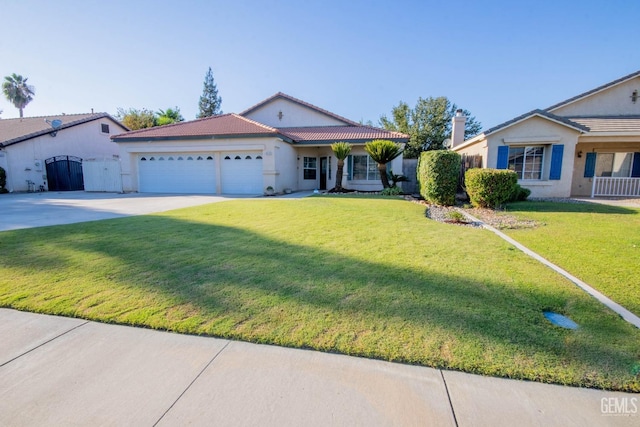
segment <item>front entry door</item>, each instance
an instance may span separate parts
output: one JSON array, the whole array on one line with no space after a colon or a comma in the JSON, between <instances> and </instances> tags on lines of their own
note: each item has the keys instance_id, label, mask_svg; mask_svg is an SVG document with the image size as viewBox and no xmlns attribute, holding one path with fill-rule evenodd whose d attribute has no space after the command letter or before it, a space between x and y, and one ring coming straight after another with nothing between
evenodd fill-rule
<instances>
[{"instance_id":1,"label":"front entry door","mask_svg":"<svg viewBox=\"0 0 640 427\"><path fill-rule=\"evenodd\" d=\"M326 190L327 188L327 170L328 158L326 157L321 157L320 160L320 190Z\"/></svg>"}]
</instances>

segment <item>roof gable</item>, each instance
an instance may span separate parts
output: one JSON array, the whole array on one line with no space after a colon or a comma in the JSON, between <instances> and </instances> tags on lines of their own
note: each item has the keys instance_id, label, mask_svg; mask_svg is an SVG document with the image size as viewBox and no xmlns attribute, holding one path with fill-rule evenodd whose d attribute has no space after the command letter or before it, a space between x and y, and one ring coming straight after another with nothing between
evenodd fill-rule
<instances>
[{"instance_id":1,"label":"roof gable","mask_svg":"<svg viewBox=\"0 0 640 427\"><path fill-rule=\"evenodd\" d=\"M624 114L640 114L640 103L633 103L631 97L633 90L640 92L640 70L613 81L553 105L545 110L560 115L601 115ZM596 104L588 106L587 103Z\"/></svg>"},{"instance_id":2,"label":"roof gable","mask_svg":"<svg viewBox=\"0 0 640 427\"><path fill-rule=\"evenodd\" d=\"M274 95L249 108L241 113L242 116L279 128L292 127L317 126L333 126L348 125L357 126L359 124L343 117L291 96L279 92Z\"/></svg>"},{"instance_id":3,"label":"roof gable","mask_svg":"<svg viewBox=\"0 0 640 427\"><path fill-rule=\"evenodd\" d=\"M455 147L454 146L454 151L482 140L488 136L496 133L535 117L541 118L569 128L582 133L590 131L588 127L563 117L555 115L544 110L536 109L491 128Z\"/></svg>"},{"instance_id":4,"label":"roof gable","mask_svg":"<svg viewBox=\"0 0 640 427\"><path fill-rule=\"evenodd\" d=\"M83 114L68 114L49 116L28 117L9 119L0 119L0 146L8 146L54 132L54 130L49 123L54 120L62 120L62 125L55 131L60 132L75 126L96 120L107 119L119 126L124 130L129 130L127 128L107 113L87 113Z\"/></svg>"}]
</instances>

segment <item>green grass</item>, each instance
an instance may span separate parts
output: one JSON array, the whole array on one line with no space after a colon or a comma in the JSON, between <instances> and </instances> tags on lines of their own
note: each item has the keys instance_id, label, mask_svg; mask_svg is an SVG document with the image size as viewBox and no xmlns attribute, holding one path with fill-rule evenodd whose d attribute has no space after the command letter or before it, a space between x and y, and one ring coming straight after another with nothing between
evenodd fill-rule
<instances>
[{"instance_id":1,"label":"green grass","mask_svg":"<svg viewBox=\"0 0 640 427\"><path fill-rule=\"evenodd\" d=\"M592 204L576 204L541 202L526 202L509 205L508 212L522 218L528 218L545 224L534 229L503 230L513 238L571 273L600 291L640 317L640 209Z\"/></svg>"},{"instance_id":2,"label":"green grass","mask_svg":"<svg viewBox=\"0 0 640 427\"><path fill-rule=\"evenodd\" d=\"M640 332L562 278L485 230L453 226L426 220L424 207L397 199L334 197L289 200L247 200L219 203L162 214L0 233L0 306L125 324L342 353L499 376L626 391L640 391L640 378L635 374L640 364ZM541 314L546 309L569 315L582 327L573 332L551 325Z\"/></svg>"}]
</instances>

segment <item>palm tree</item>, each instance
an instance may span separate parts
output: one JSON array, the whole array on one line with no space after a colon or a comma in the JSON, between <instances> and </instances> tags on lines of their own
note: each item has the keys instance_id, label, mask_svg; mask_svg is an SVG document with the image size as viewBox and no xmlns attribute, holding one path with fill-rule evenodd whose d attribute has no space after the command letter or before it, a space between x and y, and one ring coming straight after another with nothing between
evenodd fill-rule
<instances>
[{"instance_id":1,"label":"palm tree","mask_svg":"<svg viewBox=\"0 0 640 427\"><path fill-rule=\"evenodd\" d=\"M350 153L352 148L352 145L346 142L336 142L331 145L331 148L338 160L337 166L336 179L336 183L334 189L337 192L342 192L342 182L344 167L344 162Z\"/></svg>"},{"instance_id":2,"label":"palm tree","mask_svg":"<svg viewBox=\"0 0 640 427\"><path fill-rule=\"evenodd\" d=\"M157 117L157 125L160 126L184 121L184 119L180 112L180 109L177 107L173 108L175 109L169 108L166 110L161 109L156 113Z\"/></svg>"},{"instance_id":3,"label":"palm tree","mask_svg":"<svg viewBox=\"0 0 640 427\"><path fill-rule=\"evenodd\" d=\"M388 188L390 187L385 165L390 162L401 154L403 152L401 145L388 140L374 140L366 143L364 148L371 158L377 163L383 187L384 188Z\"/></svg>"},{"instance_id":4,"label":"palm tree","mask_svg":"<svg viewBox=\"0 0 640 427\"><path fill-rule=\"evenodd\" d=\"M21 119L23 116L23 110L29 102L33 100L33 95L35 95L35 89L33 86L26 84L28 79L14 73L10 76L6 76L2 86L3 92L6 97L15 107L19 109Z\"/></svg>"}]
</instances>

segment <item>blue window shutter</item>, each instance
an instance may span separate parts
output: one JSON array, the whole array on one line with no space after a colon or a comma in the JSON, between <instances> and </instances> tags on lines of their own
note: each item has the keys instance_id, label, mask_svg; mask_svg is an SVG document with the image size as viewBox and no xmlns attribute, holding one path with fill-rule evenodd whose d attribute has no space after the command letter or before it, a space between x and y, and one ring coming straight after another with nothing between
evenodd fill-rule
<instances>
[{"instance_id":1,"label":"blue window shutter","mask_svg":"<svg viewBox=\"0 0 640 427\"><path fill-rule=\"evenodd\" d=\"M631 177L640 177L640 152L635 152L634 154L633 161Z\"/></svg>"},{"instance_id":2,"label":"blue window shutter","mask_svg":"<svg viewBox=\"0 0 640 427\"><path fill-rule=\"evenodd\" d=\"M586 154L584 177L591 178L593 177L595 173L596 157L596 153L594 152L590 152Z\"/></svg>"},{"instance_id":3,"label":"blue window shutter","mask_svg":"<svg viewBox=\"0 0 640 427\"><path fill-rule=\"evenodd\" d=\"M549 180L561 180L561 175L562 165L564 145L560 144L552 146L552 151L550 167L550 171Z\"/></svg>"},{"instance_id":4,"label":"blue window shutter","mask_svg":"<svg viewBox=\"0 0 640 427\"><path fill-rule=\"evenodd\" d=\"M507 146L499 146L498 148L497 169L507 169L508 165L509 147Z\"/></svg>"},{"instance_id":5,"label":"blue window shutter","mask_svg":"<svg viewBox=\"0 0 640 427\"><path fill-rule=\"evenodd\" d=\"M348 177L347 178L348 180L352 180L353 178L353 157L352 155L348 155L347 160L347 173Z\"/></svg>"}]
</instances>

